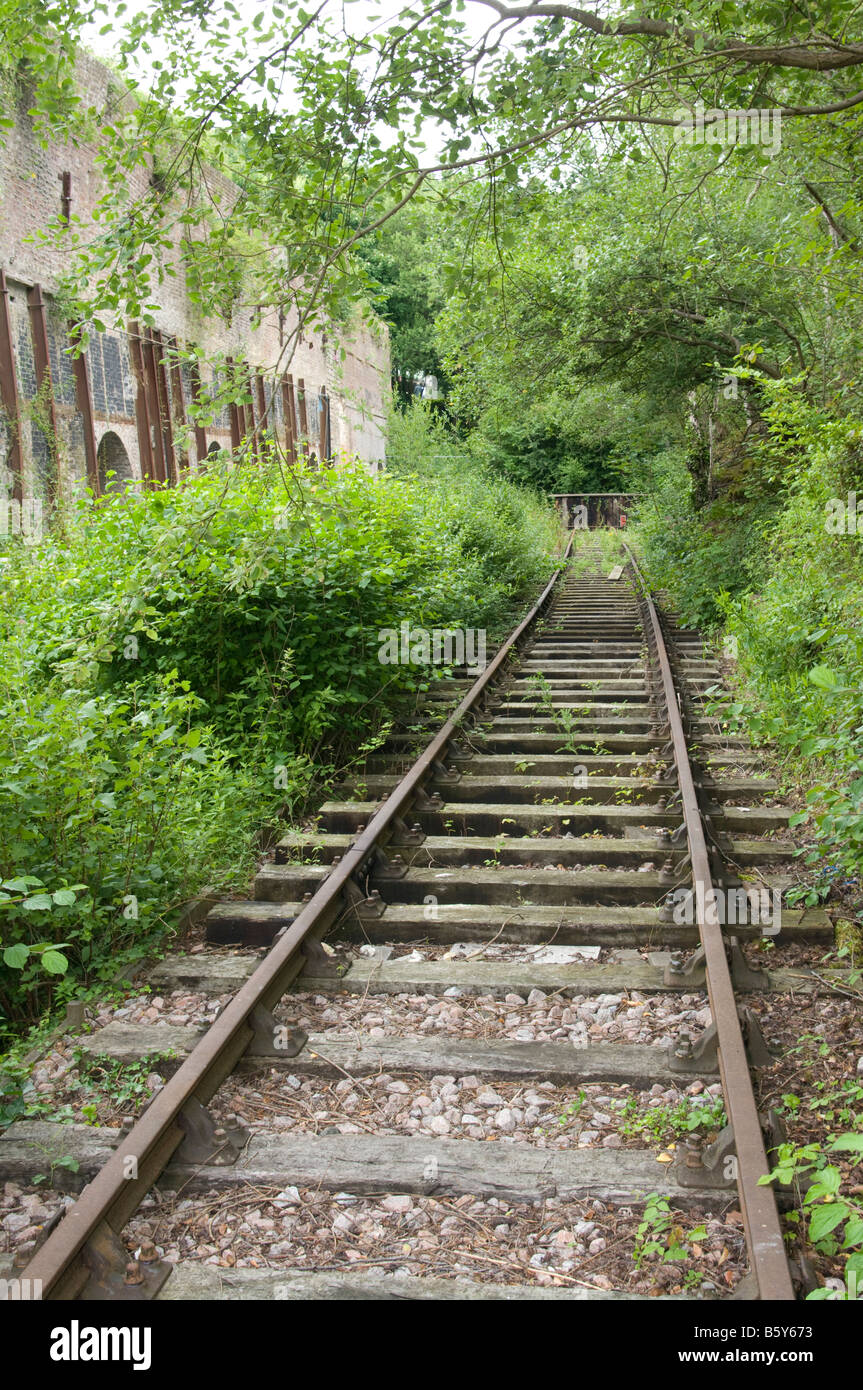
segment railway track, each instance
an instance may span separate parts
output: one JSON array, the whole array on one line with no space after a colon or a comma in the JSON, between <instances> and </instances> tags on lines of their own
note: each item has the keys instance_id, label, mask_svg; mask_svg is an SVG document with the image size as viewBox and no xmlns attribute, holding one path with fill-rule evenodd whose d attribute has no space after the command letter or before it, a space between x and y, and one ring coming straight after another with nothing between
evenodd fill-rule
<instances>
[{"instance_id":1,"label":"railway track","mask_svg":"<svg viewBox=\"0 0 863 1390\"><path fill-rule=\"evenodd\" d=\"M767 1058L750 995L784 988L783 969L754 969L743 947L776 924L753 921L751 880L782 885L787 816L742 740L725 737L704 712L704 692L719 676L698 635L661 620L631 558L611 570L589 538L478 680L441 683L420 727L400 730L320 812L313 829L286 834L256 877L254 901L218 903L205 919L206 948L167 958L149 976L159 996L216 998L221 1010L202 1037L196 1024L114 1019L75 1040L88 1054L128 1063L155 1056L167 1080L138 1119L119 1127L16 1122L0 1140L0 1178L26 1183L43 1153L71 1155L84 1188L20 1272L49 1298L126 1299L201 1297L630 1297L609 1263L618 1212L634 1231L648 1194L737 1254L742 1279L693 1280L690 1291L765 1300L794 1299L773 1187L759 1186L770 1141L758 1112L751 1071ZM669 1095L691 1116L703 1104L703 1122L673 1139L648 1122ZM784 911L776 947L825 934L824 914ZM168 1231L184 1210L224 1213L194 1250ZM456 1229L455 1279L437 1277L446 1230ZM382 1257L363 1254L369 1229L385 1244ZM318 1258L321 1211L335 1233ZM235 1269L239 1226L252 1255ZM717 918L733 902L738 923L724 927Z\"/></svg>"}]
</instances>

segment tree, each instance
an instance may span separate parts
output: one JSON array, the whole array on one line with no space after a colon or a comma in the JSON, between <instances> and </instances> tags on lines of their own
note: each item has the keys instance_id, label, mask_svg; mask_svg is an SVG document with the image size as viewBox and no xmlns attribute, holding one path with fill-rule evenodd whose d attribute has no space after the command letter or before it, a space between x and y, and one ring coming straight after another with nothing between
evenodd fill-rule
<instances>
[{"instance_id":1,"label":"tree","mask_svg":"<svg viewBox=\"0 0 863 1390\"><path fill-rule=\"evenodd\" d=\"M103 131L107 189L99 237L90 240L83 263L96 300L146 316L148 302L157 296L166 243L210 218L209 236L182 240L204 311L217 305L242 264L250 302L282 306L293 284L302 318L325 302L334 313L360 292L362 281L351 253L361 239L406 205L437 172L484 180L492 201L499 184L515 183L532 163L551 167L571 157L588 131L600 131L609 148L638 148L637 130L672 129L697 101L737 108L776 106L788 120L810 113L847 118L853 135L863 93L852 90L853 69L863 63L863 46L848 38L856 12L851 0L819 0L818 7L710 0L691 6L684 26L671 4L650 4L624 18L552 3L512 7L495 0L472 0L471 10L490 9L489 25L478 37L465 26L463 0L412 4L388 24L340 23L338 9L299 10L271 2L246 23L232 0L165 0L135 15L103 0L65 0L46 9L36 0L3 0L10 21L6 64L26 61L45 120L67 127L89 116L69 91L69 47L85 21L104 15L123 59L149 54L149 95ZM244 194L226 220L211 206L200 170L202 156L240 175ZM159 157L159 179L129 210L127 196L130 171ZM422 130L433 121L441 134L440 155L423 162ZM273 245L289 249L286 259L273 258ZM255 254L244 241L238 231L258 240Z\"/></svg>"},{"instance_id":2,"label":"tree","mask_svg":"<svg viewBox=\"0 0 863 1390\"><path fill-rule=\"evenodd\" d=\"M442 240L449 239L445 217L432 194L440 190L430 187L406 208L400 217L386 222L377 232L357 243L357 255L370 278L370 295L373 305L389 325L393 384L404 401L412 397L415 383L427 374L435 375L442 387L446 386L445 374L434 332L435 321L445 303L441 271Z\"/></svg>"}]
</instances>

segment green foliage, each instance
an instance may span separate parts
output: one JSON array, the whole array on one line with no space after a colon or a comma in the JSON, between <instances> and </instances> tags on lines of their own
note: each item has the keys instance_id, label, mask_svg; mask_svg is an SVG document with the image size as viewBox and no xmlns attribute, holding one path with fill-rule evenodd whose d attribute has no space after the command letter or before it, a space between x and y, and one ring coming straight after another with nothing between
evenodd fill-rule
<instances>
[{"instance_id":1,"label":"green foliage","mask_svg":"<svg viewBox=\"0 0 863 1390\"><path fill-rule=\"evenodd\" d=\"M380 664L380 629L415 626L501 628L549 570L554 524L549 509L460 465L460 488L450 489L449 475L371 477L360 466L282 476L277 463L263 459L253 468L214 465L176 489L131 491L81 506L62 531L32 548L11 541L0 554L4 583L0 622L0 707L6 732L0 760L0 1029L35 1020L46 1009L152 951L185 902L206 883L244 885L252 868L255 832L281 809L302 806L313 784L349 760L437 670ZM409 420L402 424L405 455L412 450ZM422 440L413 463L422 467Z\"/></svg>"},{"instance_id":2,"label":"green foliage","mask_svg":"<svg viewBox=\"0 0 863 1390\"><path fill-rule=\"evenodd\" d=\"M391 363L394 383L403 403L412 398L413 381L429 373L436 375L442 389L447 385L434 330L435 320L445 302L442 282L441 263L446 253L446 234L443 215L436 204L418 197L399 218L384 224L375 235L367 237L358 243L357 256L370 278L369 290L371 302L390 327Z\"/></svg>"},{"instance_id":3,"label":"green foliage","mask_svg":"<svg viewBox=\"0 0 863 1390\"><path fill-rule=\"evenodd\" d=\"M455 439L435 410L419 400L412 401L406 413L394 411L389 424L388 455L390 466L398 475L412 479L435 498L464 554L471 557L471 563L482 566L486 602L507 604L547 573L548 557L558 538L557 522L547 500L538 497L531 491L503 479Z\"/></svg>"},{"instance_id":4,"label":"green foliage","mask_svg":"<svg viewBox=\"0 0 863 1390\"><path fill-rule=\"evenodd\" d=\"M165 1058L174 1056L173 1051L148 1053L132 1062L125 1062L106 1056L94 1055L79 1048L74 1049L71 1065L63 1080L64 1091L70 1098L58 1103L38 1091L31 1079L32 1067L22 1059L23 1047L17 1043L0 1060L0 1130L19 1119L50 1119L56 1123L116 1123L117 1114L137 1114L150 1100L153 1091L148 1079L153 1072L158 1075ZM70 1166L62 1160L58 1166Z\"/></svg>"},{"instance_id":5,"label":"green foliage","mask_svg":"<svg viewBox=\"0 0 863 1390\"><path fill-rule=\"evenodd\" d=\"M499 398L480 416L475 445L495 470L515 481L554 492L613 491L628 486L634 459L638 457L638 446L623 432L598 432L587 402L569 403L555 395L524 401L525 392L513 397L508 409Z\"/></svg>"},{"instance_id":6,"label":"green foliage","mask_svg":"<svg viewBox=\"0 0 863 1390\"><path fill-rule=\"evenodd\" d=\"M637 522L635 532L652 585L669 591L687 623L708 630L719 627L727 610L728 600L752 588L763 565L763 535L776 508L768 502L736 509L726 501L717 501L700 510L694 505L684 467L681 461L664 486L637 510Z\"/></svg>"},{"instance_id":7,"label":"green foliage","mask_svg":"<svg viewBox=\"0 0 863 1390\"><path fill-rule=\"evenodd\" d=\"M173 1052L150 1052L132 1062L127 1062L105 1055L93 1055L76 1048L73 1057L73 1079L68 1082L69 1089L75 1092L75 1101L85 1121L94 1124L99 1122L101 1108L107 1106L112 1113L111 1119L117 1111L128 1114L137 1114L150 1100L153 1091L148 1079L154 1072L157 1077L166 1057L173 1056Z\"/></svg>"},{"instance_id":8,"label":"green foliage","mask_svg":"<svg viewBox=\"0 0 863 1390\"><path fill-rule=\"evenodd\" d=\"M671 1209L669 1199L654 1193L647 1198L643 1218L637 1229L633 1254L633 1259L637 1269L641 1270L645 1263L653 1259L659 1259L663 1263L686 1260L692 1252L687 1241L697 1242L706 1238L706 1227L698 1227L687 1233L686 1240L678 1217Z\"/></svg>"},{"instance_id":9,"label":"green foliage","mask_svg":"<svg viewBox=\"0 0 863 1390\"><path fill-rule=\"evenodd\" d=\"M55 1187L55 1174L58 1169L74 1174L80 1170L80 1163L71 1155L54 1155L44 1146L38 1144L37 1148L41 1149L43 1161L47 1163L48 1171L34 1174L31 1180L34 1186L44 1182L50 1187Z\"/></svg>"},{"instance_id":10,"label":"green foliage","mask_svg":"<svg viewBox=\"0 0 863 1390\"><path fill-rule=\"evenodd\" d=\"M643 1110L636 1096L627 1097L621 1114L619 1127L622 1133L632 1136L643 1136L660 1145L699 1129L721 1129L726 1122L723 1099L719 1097L714 1097L705 1092L693 1097L684 1097L672 1105L650 1106Z\"/></svg>"},{"instance_id":11,"label":"green foliage","mask_svg":"<svg viewBox=\"0 0 863 1390\"><path fill-rule=\"evenodd\" d=\"M863 1204L843 1188L843 1170L829 1158L849 1158L853 1169L863 1161L863 1132L838 1134L823 1145L817 1142L801 1145L787 1143L779 1145L777 1162L771 1173L760 1178L759 1183L806 1184L802 1205L808 1222L807 1231L810 1242L820 1253L830 1256L844 1256L845 1298L858 1297L863 1283ZM808 1299L821 1300L836 1295L828 1286L809 1293ZM856 1283L856 1293L850 1293L852 1275Z\"/></svg>"},{"instance_id":12,"label":"green foliage","mask_svg":"<svg viewBox=\"0 0 863 1390\"><path fill-rule=\"evenodd\" d=\"M282 305L291 280L309 312L324 288L332 305L349 303L365 280L349 253L357 241L422 189L437 169L452 177L449 216L462 222L470 242L484 235L503 253L518 248L518 232L496 216L506 193L532 177L549 193L547 218L554 231L554 197L568 192L573 172L605 159L598 185L609 185L612 205L651 180L669 222L696 195L706 169L718 168L736 196L735 217L725 219L731 252L725 304L701 301L699 317L655 324L651 340L677 348L691 370L705 344L736 336L728 318L741 284L739 226L755 221L748 196L758 181L762 203L779 199L763 222L782 227L784 178L766 177L776 153L745 145L732 151L674 147L677 163L693 171L692 190L668 189L664 149L654 150L687 106L823 108L834 113L805 143L789 139L788 169L795 175L800 145L833 180L835 151L853 149L859 118L856 106L836 114L834 104L847 97L845 70L860 58L848 37L857 15L851 0L819 5L817 36L807 8L781 13L771 4L703 2L689 8L685 27L666 5L619 26L578 12L537 23L527 8L508 18L505 44L494 26L480 45L457 7L428 5L370 25L358 11L294 11L272 0L245 14L230 0L166 0L142 10L93 0L37 6L32 0L7 0L2 9L9 67L25 59L49 119L61 123L86 114L69 72L73 40L86 20L111 36L124 71L143 59L151 100L115 105L103 125L105 189L98 236L73 235L88 264L93 302L138 317L159 300L159 286L174 270L169 249L175 228L204 227L209 235L182 237L179 254L205 310L233 299L238 276L255 284L250 303ZM689 305L669 300L669 290L688 283L678 244L639 260L639 234L655 207L642 198L628 228L608 244L603 270L608 321L617 332L630 306L643 325L655 303L689 312ZM201 170L201 157L241 179L243 195L225 219ZM748 275L775 276L774 242L762 244L761 223L752 230ZM700 223L689 236L691 263L700 268L711 257ZM786 321L773 304L762 322L768 334L784 335ZM157 177L143 194L134 181L155 159ZM434 126L438 151L422 160L427 127ZM487 181L488 200L471 198L478 171ZM460 266L472 253L448 253L447 263ZM786 284L783 304L794 305L793 287ZM752 318L748 298L738 316Z\"/></svg>"},{"instance_id":13,"label":"green foliage","mask_svg":"<svg viewBox=\"0 0 863 1390\"><path fill-rule=\"evenodd\" d=\"M44 1117L52 1112L52 1107L38 1092L31 1076L32 1068L20 1055L20 1050L12 1048L8 1053L0 1054L0 1130L19 1119Z\"/></svg>"},{"instance_id":14,"label":"green foliage","mask_svg":"<svg viewBox=\"0 0 863 1390\"><path fill-rule=\"evenodd\" d=\"M812 844L804 859L811 872L807 886L796 895L810 905L824 899L833 885L858 880L863 862L863 734L861 730L863 675L863 556L859 532L845 525L838 531L832 521L839 501L845 514L848 495L863 490L862 426L857 416L841 416L806 399L797 382L762 383L765 432L752 451L750 494L718 501L698 510L669 496L660 499L656 513L646 513L637 533L652 581L670 592L687 621L723 630L735 642L741 695L723 710L758 740L770 739L784 751L787 771L804 789L808 809L791 820L811 826ZM765 481L774 488L773 498L758 495Z\"/></svg>"},{"instance_id":15,"label":"green foliage","mask_svg":"<svg viewBox=\"0 0 863 1390\"><path fill-rule=\"evenodd\" d=\"M0 1003L9 1023L18 1018L35 1019L52 998L61 1001L82 981L113 977L119 965L144 954L172 910L206 880L210 864L226 873L235 867L222 845L229 842L241 863L247 858L236 842L251 810L250 779L215 745L208 727L194 724L201 707L175 672L153 678L149 687L132 682L123 695L78 687L30 665L33 639L41 635L31 629L25 634L12 633L4 643L0 698L10 732L0 752L0 817L4 882L0 913L3 952L0 970Z\"/></svg>"}]
</instances>

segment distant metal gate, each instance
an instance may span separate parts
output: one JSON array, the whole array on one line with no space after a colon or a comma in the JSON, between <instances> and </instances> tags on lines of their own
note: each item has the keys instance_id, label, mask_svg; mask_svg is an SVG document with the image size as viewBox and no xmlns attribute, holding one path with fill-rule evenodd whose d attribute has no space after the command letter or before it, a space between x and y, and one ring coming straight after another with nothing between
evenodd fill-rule
<instances>
[{"instance_id":1,"label":"distant metal gate","mask_svg":"<svg viewBox=\"0 0 863 1390\"><path fill-rule=\"evenodd\" d=\"M625 528L632 504L644 494L622 493L562 493L552 495L555 504L561 513L566 529L593 529L601 527Z\"/></svg>"}]
</instances>

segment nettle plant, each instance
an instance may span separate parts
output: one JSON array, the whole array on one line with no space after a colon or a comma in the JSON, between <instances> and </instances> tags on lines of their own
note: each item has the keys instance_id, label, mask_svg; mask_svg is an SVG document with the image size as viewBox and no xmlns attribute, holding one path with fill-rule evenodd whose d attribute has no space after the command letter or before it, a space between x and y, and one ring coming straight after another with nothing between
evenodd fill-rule
<instances>
[{"instance_id":1,"label":"nettle plant","mask_svg":"<svg viewBox=\"0 0 863 1390\"><path fill-rule=\"evenodd\" d=\"M785 1185L808 1183L802 1201L803 1218L807 1221L807 1237L818 1253L833 1257L845 1256L844 1277L844 1293L828 1286L816 1289L807 1296L809 1300L838 1299L856 1299L863 1290L863 1203L843 1188L843 1171L830 1157L849 1156L854 1169L863 1161L863 1133L849 1133L832 1137L825 1145L815 1142L804 1145L782 1144L778 1147L778 1161L771 1173L758 1180L763 1185L774 1182ZM792 1213L790 1218L800 1219L798 1214Z\"/></svg>"},{"instance_id":2,"label":"nettle plant","mask_svg":"<svg viewBox=\"0 0 863 1390\"><path fill-rule=\"evenodd\" d=\"M697 1226L686 1233L681 1225L679 1216L672 1211L668 1198L652 1192L647 1198L643 1218L637 1228L633 1251L633 1262L640 1273L644 1264L652 1260L667 1263L687 1260L694 1253L692 1246L705 1239L707 1234L706 1226Z\"/></svg>"},{"instance_id":3,"label":"nettle plant","mask_svg":"<svg viewBox=\"0 0 863 1390\"><path fill-rule=\"evenodd\" d=\"M771 740L803 759L812 772L805 797L807 808L789 816L789 828L808 824L813 830L811 842L796 853L809 871L805 883L788 891L786 900L791 907L799 902L812 907L825 899L834 887L853 886L858 880L863 859L863 744L860 737L860 686L825 664L816 664L796 681L794 698L798 707L793 711L771 712L750 699L730 697L716 685L705 691L704 715L720 719L725 733L747 732L755 743Z\"/></svg>"},{"instance_id":4,"label":"nettle plant","mask_svg":"<svg viewBox=\"0 0 863 1390\"><path fill-rule=\"evenodd\" d=\"M119 959L143 952L173 902L182 902L190 875L218 840L220 815L227 819L222 773L223 756L211 748L206 728L193 724L199 703L175 676L157 681L151 691L131 690L125 698L104 694L82 699L83 692L50 681L38 691L21 687L17 701L3 690L10 731L0 752L0 873L0 1010L7 1020L35 1021L53 999L60 1003L84 982L115 975Z\"/></svg>"},{"instance_id":5,"label":"nettle plant","mask_svg":"<svg viewBox=\"0 0 863 1390\"><path fill-rule=\"evenodd\" d=\"M0 913L38 913L51 912L54 908L73 906L77 900L77 891L87 889L84 884L51 892L44 891L45 885L40 879L26 875L0 881ZM68 969L68 959L64 952L69 943L43 941L19 942L4 946L0 934L0 948L4 965L13 970L24 970L28 965L51 976L64 975ZM2 916L0 916L0 931L2 931Z\"/></svg>"}]
</instances>

